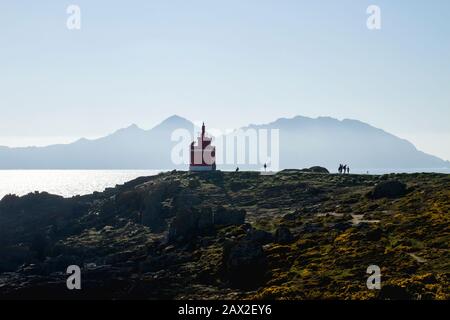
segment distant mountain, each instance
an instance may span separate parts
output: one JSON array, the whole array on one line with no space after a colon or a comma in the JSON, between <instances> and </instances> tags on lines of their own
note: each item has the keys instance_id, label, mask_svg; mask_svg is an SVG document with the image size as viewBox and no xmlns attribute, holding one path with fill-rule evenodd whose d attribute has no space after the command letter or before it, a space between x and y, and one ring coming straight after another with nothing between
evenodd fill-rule
<instances>
[{"instance_id":1,"label":"distant mountain","mask_svg":"<svg viewBox=\"0 0 450 320\"><path fill-rule=\"evenodd\" d=\"M173 168L171 157L171 151L177 142L171 142L171 135L174 130L182 128L193 132L194 126L192 122L177 116L172 116L150 130L144 130L135 125L119 130L105 137L93 140L81 139L71 144L42 147L10 148L0 148L0 169L169 169Z\"/></svg>"},{"instance_id":2,"label":"distant mountain","mask_svg":"<svg viewBox=\"0 0 450 320\"><path fill-rule=\"evenodd\" d=\"M354 120L345 120L341 121L327 117L321 117L314 119L299 116L291 119L282 118L266 125L251 125L242 129L279 129L280 137L280 168L301 168L317 165L324 166L334 171L339 163L347 163L353 168L388 169L450 168L449 162L419 151L409 142L362 122ZM185 129L192 133L194 132L194 124L188 120L177 116L172 116L150 130L144 130L134 125L117 131L110 135L95 140L81 139L71 144L42 147L10 148L0 146L0 169L187 169L187 165L174 165L171 159L172 149L180 142L170 140L175 129ZM261 166L238 165L243 169L255 169ZM221 150L217 150L218 155L224 154ZM233 165L221 167L232 169Z\"/></svg>"},{"instance_id":3,"label":"distant mountain","mask_svg":"<svg viewBox=\"0 0 450 320\"><path fill-rule=\"evenodd\" d=\"M291 119L282 118L265 125L252 125L246 128L263 129L280 129L280 167L285 168L318 166L323 166L335 171L340 163L348 164L354 169L409 169L432 168L450 168L450 162L417 150L415 146L406 140L397 137L382 130L360 121L346 119L341 121L328 117L320 117L315 119L299 116Z\"/></svg>"}]
</instances>

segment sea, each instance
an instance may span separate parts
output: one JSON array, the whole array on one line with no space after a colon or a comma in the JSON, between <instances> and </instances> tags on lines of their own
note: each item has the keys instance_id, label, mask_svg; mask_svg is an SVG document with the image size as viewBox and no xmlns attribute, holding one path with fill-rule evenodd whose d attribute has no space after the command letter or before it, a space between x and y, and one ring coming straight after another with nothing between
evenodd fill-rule
<instances>
[{"instance_id":1,"label":"sea","mask_svg":"<svg viewBox=\"0 0 450 320\"><path fill-rule=\"evenodd\" d=\"M121 184L139 177L156 175L164 170L0 170L0 199L9 194L15 194L19 196L25 195L32 192L46 192L67 197L90 194L96 191L100 192L108 188ZM350 172L360 174L374 174L376 175L390 173L438 172L450 174L450 169L407 169L403 170L395 169L360 169Z\"/></svg>"},{"instance_id":2,"label":"sea","mask_svg":"<svg viewBox=\"0 0 450 320\"><path fill-rule=\"evenodd\" d=\"M121 184L139 177L156 175L163 170L0 170L0 199L9 194L14 194L21 196L35 191L46 192L67 197L90 194L96 191L102 192L107 188L116 186L117 184Z\"/></svg>"}]
</instances>

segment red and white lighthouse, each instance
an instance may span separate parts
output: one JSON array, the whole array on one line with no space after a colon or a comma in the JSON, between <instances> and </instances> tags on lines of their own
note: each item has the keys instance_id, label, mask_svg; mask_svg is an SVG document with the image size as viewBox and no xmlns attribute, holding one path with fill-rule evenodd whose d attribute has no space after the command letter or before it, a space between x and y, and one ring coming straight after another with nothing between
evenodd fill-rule
<instances>
[{"instance_id":1,"label":"red and white lighthouse","mask_svg":"<svg viewBox=\"0 0 450 320\"><path fill-rule=\"evenodd\" d=\"M215 155L215 147L211 145L212 138L206 136L205 126L203 122L201 136L198 137L197 145L195 145L195 141L191 143L190 152L191 150L190 164L189 171L212 171L216 170Z\"/></svg>"}]
</instances>

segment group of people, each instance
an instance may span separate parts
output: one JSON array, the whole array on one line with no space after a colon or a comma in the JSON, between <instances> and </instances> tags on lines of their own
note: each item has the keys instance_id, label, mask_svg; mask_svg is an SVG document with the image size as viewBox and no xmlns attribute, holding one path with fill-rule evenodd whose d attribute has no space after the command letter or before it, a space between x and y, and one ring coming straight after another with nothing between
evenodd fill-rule
<instances>
[{"instance_id":1,"label":"group of people","mask_svg":"<svg viewBox=\"0 0 450 320\"><path fill-rule=\"evenodd\" d=\"M340 164L338 170L339 174L349 174L350 172L350 167L347 165Z\"/></svg>"}]
</instances>

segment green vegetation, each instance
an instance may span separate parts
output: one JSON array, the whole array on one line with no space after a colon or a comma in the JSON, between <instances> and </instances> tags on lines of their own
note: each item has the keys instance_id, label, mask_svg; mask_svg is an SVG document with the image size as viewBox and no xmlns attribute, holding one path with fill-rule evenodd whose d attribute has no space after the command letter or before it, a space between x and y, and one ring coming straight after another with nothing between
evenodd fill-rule
<instances>
[{"instance_id":1,"label":"green vegetation","mask_svg":"<svg viewBox=\"0 0 450 320\"><path fill-rule=\"evenodd\" d=\"M36 287L55 294L64 294L64 269L69 262L83 266L87 275L82 296L111 298L176 299L234 299L449 299L450 245L449 215L450 209L450 176L438 174L403 174L379 176L365 175L337 175L303 172L289 170L273 175L261 175L255 172L203 173L173 172L136 180L101 193L70 199L53 198L45 194L22 197L7 197L0 202L0 244L0 297L36 295ZM369 265L379 265L382 273L382 290L368 290L366 269ZM210 220L220 210L221 226ZM391 185L400 186L398 195L394 190L383 190ZM251 281L241 282L240 271ZM245 209L245 223L238 222ZM396 180L396 184L382 182ZM61 210L61 218L54 217Z\"/></svg>"}]
</instances>

